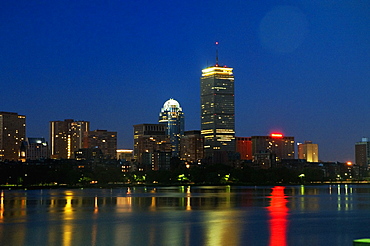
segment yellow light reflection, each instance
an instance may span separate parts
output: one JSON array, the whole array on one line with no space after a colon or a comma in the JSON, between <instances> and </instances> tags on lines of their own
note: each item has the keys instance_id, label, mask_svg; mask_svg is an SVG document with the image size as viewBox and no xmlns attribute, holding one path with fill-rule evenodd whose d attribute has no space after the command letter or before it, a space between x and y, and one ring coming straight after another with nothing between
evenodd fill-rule
<instances>
[{"instance_id":1,"label":"yellow light reflection","mask_svg":"<svg viewBox=\"0 0 370 246\"><path fill-rule=\"evenodd\" d=\"M154 197L151 197L151 200L150 211L155 211L156 209L157 204L156 201L156 197L152 196Z\"/></svg>"},{"instance_id":2,"label":"yellow light reflection","mask_svg":"<svg viewBox=\"0 0 370 246\"><path fill-rule=\"evenodd\" d=\"M98 198L99 197L95 196L94 203L94 213L98 213L99 208L98 207Z\"/></svg>"},{"instance_id":3,"label":"yellow light reflection","mask_svg":"<svg viewBox=\"0 0 370 246\"><path fill-rule=\"evenodd\" d=\"M65 194L66 203L64 209L64 217L65 223L63 227L63 233L62 231L63 239L63 244L64 246L68 246L72 245L72 243L73 237L72 239L73 226L67 221L69 220L73 220L73 212L74 214L72 202L74 193L71 191L66 191Z\"/></svg>"},{"instance_id":4,"label":"yellow light reflection","mask_svg":"<svg viewBox=\"0 0 370 246\"><path fill-rule=\"evenodd\" d=\"M63 230L63 246L71 246L72 244L72 232L73 228L71 224L67 223L65 225L64 223Z\"/></svg>"},{"instance_id":5,"label":"yellow light reflection","mask_svg":"<svg viewBox=\"0 0 370 246\"><path fill-rule=\"evenodd\" d=\"M190 211L191 209L191 197L190 186L188 186L186 192L187 193L186 196L187 200L186 198L186 210Z\"/></svg>"},{"instance_id":6,"label":"yellow light reflection","mask_svg":"<svg viewBox=\"0 0 370 246\"><path fill-rule=\"evenodd\" d=\"M120 212L131 212L132 210L132 197L117 197L117 211Z\"/></svg>"},{"instance_id":7,"label":"yellow light reflection","mask_svg":"<svg viewBox=\"0 0 370 246\"><path fill-rule=\"evenodd\" d=\"M228 211L212 211L207 213L207 217L209 217L204 220L208 222L207 223L206 233L207 237L206 245L226 245L230 246L237 245L242 245L240 241L241 226L240 225L241 221L238 218L238 211Z\"/></svg>"},{"instance_id":8,"label":"yellow light reflection","mask_svg":"<svg viewBox=\"0 0 370 246\"><path fill-rule=\"evenodd\" d=\"M91 239L91 245L95 246L96 244L97 246L97 233L98 229L97 227L97 223L94 223L92 227L92 231L91 234L92 232Z\"/></svg>"}]
</instances>

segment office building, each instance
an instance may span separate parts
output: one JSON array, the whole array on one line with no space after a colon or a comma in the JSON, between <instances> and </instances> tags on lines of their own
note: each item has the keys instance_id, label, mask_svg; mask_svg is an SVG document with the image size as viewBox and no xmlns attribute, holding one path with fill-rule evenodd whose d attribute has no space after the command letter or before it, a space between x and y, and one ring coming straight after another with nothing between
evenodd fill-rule
<instances>
[{"instance_id":1,"label":"office building","mask_svg":"<svg viewBox=\"0 0 370 246\"><path fill-rule=\"evenodd\" d=\"M122 172L126 172L135 171L137 170L136 165L134 165L133 158L133 150L129 149L117 149L116 153L117 153L116 159L120 161L121 169Z\"/></svg>"},{"instance_id":2,"label":"office building","mask_svg":"<svg viewBox=\"0 0 370 246\"><path fill-rule=\"evenodd\" d=\"M184 135L181 139L180 150L181 156L181 160L192 163L196 163L204 157L203 140L203 138L201 134L201 131L197 130L192 130L194 131L186 131L185 130Z\"/></svg>"},{"instance_id":3,"label":"office building","mask_svg":"<svg viewBox=\"0 0 370 246\"><path fill-rule=\"evenodd\" d=\"M18 115L17 113L7 112L0 112L0 161L6 161L4 160L14 161L18 161L20 158L20 153L21 143L25 140L26 130L26 116L22 115Z\"/></svg>"},{"instance_id":4,"label":"office building","mask_svg":"<svg viewBox=\"0 0 370 246\"><path fill-rule=\"evenodd\" d=\"M129 149L117 149L116 152L116 159L118 160L127 161L131 161L133 158L133 150Z\"/></svg>"},{"instance_id":5,"label":"office building","mask_svg":"<svg viewBox=\"0 0 370 246\"><path fill-rule=\"evenodd\" d=\"M368 138L362 138L362 140L360 142L356 142L355 147L355 161L357 165L363 168L368 169L369 169L370 165L370 142Z\"/></svg>"},{"instance_id":6,"label":"office building","mask_svg":"<svg viewBox=\"0 0 370 246\"><path fill-rule=\"evenodd\" d=\"M180 140L184 133L184 114L180 105L177 101L171 98L165 102L163 106L159 115L159 123L167 126L166 132L170 139L171 145L172 157L180 157Z\"/></svg>"},{"instance_id":7,"label":"office building","mask_svg":"<svg viewBox=\"0 0 370 246\"><path fill-rule=\"evenodd\" d=\"M48 159L50 155L49 154L49 149L48 142L44 139L46 138L26 138L26 140L22 142L22 148L21 153L22 161L29 160L33 160Z\"/></svg>"},{"instance_id":8,"label":"office building","mask_svg":"<svg viewBox=\"0 0 370 246\"><path fill-rule=\"evenodd\" d=\"M240 159L243 160L252 160L252 142L251 137L236 137L236 150L240 155Z\"/></svg>"},{"instance_id":9,"label":"office building","mask_svg":"<svg viewBox=\"0 0 370 246\"><path fill-rule=\"evenodd\" d=\"M295 154L294 147L294 137L290 137L284 136L279 133L274 133L269 136L251 136L252 145L253 161L264 163L267 168L272 166L276 163L281 161L283 159L294 159Z\"/></svg>"},{"instance_id":10,"label":"office building","mask_svg":"<svg viewBox=\"0 0 370 246\"><path fill-rule=\"evenodd\" d=\"M105 130L95 130L89 132L89 148L95 148L93 149L100 148L105 159L114 159L116 158L117 142L117 132L113 132Z\"/></svg>"},{"instance_id":11,"label":"office building","mask_svg":"<svg viewBox=\"0 0 370 246\"><path fill-rule=\"evenodd\" d=\"M308 162L317 162L319 161L318 156L318 144L313 144L312 141L305 141L304 144L300 143L296 144L298 145L298 159L303 159L307 161Z\"/></svg>"},{"instance_id":12,"label":"office building","mask_svg":"<svg viewBox=\"0 0 370 246\"><path fill-rule=\"evenodd\" d=\"M89 147L88 137L89 133L89 127L90 123L87 121L75 121L72 119L67 119L63 121L50 121L50 134L51 154L51 158L58 159L74 159L74 152L81 149Z\"/></svg>"},{"instance_id":13,"label":"office building","mask_svg":"<svg viewBox=\"0 0 370 246\"><path fill-rule=\"evenodd\" d=\"M140 165L143 170L167 170L170 168L171 150L171 146L170 139L166 131L166 125L162 124L141 124L137 125L134 125L134 158L136 162Z\"/></svg>"},{"instance_id":14,"label":"office building","mask_svg":"<svg viewBox=\"0 0 370 246\"><path fill-rule=\"evenodd\" d=\"M206 68L202 70L201 85L201 133L204 138L204 151L205 159L213 163L227 162L230 156L234 154L236 150L235 141L235 131L234 86L233 68L221 66L216 61L216 65Z\"/></svg>"}]
</instances>

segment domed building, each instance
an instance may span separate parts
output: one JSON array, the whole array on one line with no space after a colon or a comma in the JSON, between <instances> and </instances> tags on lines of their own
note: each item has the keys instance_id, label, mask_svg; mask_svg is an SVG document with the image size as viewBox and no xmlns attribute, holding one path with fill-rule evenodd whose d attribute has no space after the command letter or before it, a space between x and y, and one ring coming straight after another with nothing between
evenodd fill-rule
<instances>
[{"instance_id":1,"label":"domed building","mask_svg":"<svg viewBox=\"0 0 370 246\"><path fill-rule=\"evenodd\" d=\"M180 140L184 133L184 114L180 106L179 102L171 98L165 102L163 106L159 115L159 124L166 124L167 128L167 134L170 138L172 154L172 157L179 157L180 147Z\"/></svg>"}]
</instances>

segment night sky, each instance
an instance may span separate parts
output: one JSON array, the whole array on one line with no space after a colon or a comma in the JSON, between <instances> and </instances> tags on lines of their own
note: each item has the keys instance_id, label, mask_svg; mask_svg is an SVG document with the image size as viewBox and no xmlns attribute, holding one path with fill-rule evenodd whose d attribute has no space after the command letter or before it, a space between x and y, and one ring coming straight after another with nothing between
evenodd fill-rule
<instances>
[{"instance_id":1,"label":"night sky","mask_svg":"<svg viewBox=\"0 0 370 246\"><path fill-rule=\"evenodd\" d=\"M297 142L310 140L319 145L319 159L325 161L354 161L354 144L363 137L370 137L370 0L337 0L215 1L188 0L184 1L139 0L83 1L56 1L2 0L0 4L0 66L1 96L0 111L16 112L27 116L27 137L48 137L49 121L70 119L91 121L91 130L102 129L118 132L118 148L133 148L133 124L157 123L160 110L164 102L170 98L178 100L185 114L185 130L200 130L200 78L202 69L215 63L215 41L219 42L219 63L234 68L235 82L236 136L266 135L274 131L280 131L288 136L294 136Z\"/></svg>"}]
</instances>

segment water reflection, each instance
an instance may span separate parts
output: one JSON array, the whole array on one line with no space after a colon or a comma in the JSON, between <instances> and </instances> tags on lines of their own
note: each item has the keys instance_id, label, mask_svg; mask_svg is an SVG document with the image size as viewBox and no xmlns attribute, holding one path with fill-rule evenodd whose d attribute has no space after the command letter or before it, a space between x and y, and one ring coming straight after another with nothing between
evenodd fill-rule
<instances>
[{"instance_id":1,"label":"water reflection","mask_svg":"<svg viewBox=\"0 0 370 246\"><path fill-rule=\"evenodd\" d=\"M352 243L346 239L355 238L356 234L368 235L368 231L360 231L370 227L370 223L362 218L370 218L370 186L342 185L319 186L233 187L228 186L216 187L211 186L203 187L186 186L172 187L137 187L117 189L54 190L2 191L0 197L0 243L7 245L175 245L229 245L233 246L244 245L257 245L282 246L291 245L302 245L304 241L310 240L317 245L348 245ZM338 244L334 238L350 235ZM326 240L333 240L323 244L319 243ZM342 228L345 223L346 229ZM306 228L310 228L309 233Z\"/></svg>"},{"instance_id":2,"label":"water reflection","mask_svg":"<svg viewBox=\"0 0 370 246\"><path fill-rule=\"evenodd\" d=\"M0 205L0 223L3 222L4 214L4 191L1 192Z\"/></svg>"},{"instance_id":3,"label":"water reflection","mask_svg":"<svg viewBox=\"0 0 370 246\"><path fill-rule=\"evenodd\" d=\"M287 201L284 191L285 187L277 186L272 189L270 205L268 208L270 218L269 222L270 234L269 246L287 246L287 238L288 214L289 209L286 205Z\"/></svg>"}]
</instances>

